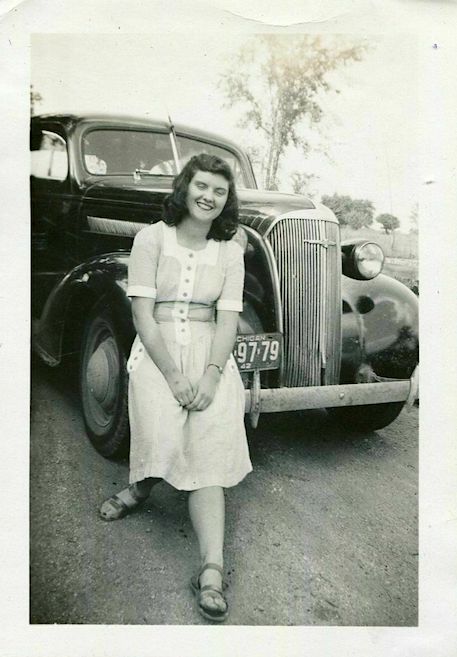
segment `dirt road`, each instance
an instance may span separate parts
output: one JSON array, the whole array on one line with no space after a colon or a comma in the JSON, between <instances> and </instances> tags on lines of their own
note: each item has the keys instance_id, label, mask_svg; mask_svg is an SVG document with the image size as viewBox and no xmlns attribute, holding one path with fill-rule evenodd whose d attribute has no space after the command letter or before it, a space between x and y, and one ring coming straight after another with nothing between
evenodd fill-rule
<instances>
[{"instance_id":1,"label":"dirt road","mask_svg":"<svg viewBox=\"0 0 457 657\"><path fill-rule=\"evenodd\" d=\"M352 438L333 425L323 411L263 416L258 430L249 438L254 471L237 487L227 491L227 539L225 552L231 625L415 625L417 621L417 590L418 412L416 407L409 413L404 411L394 424L378 432ZM198 562L196 544L187 514L186 495L161 482L141 511L119 522L106 523L98 518L98 507L104 499L128 482L127 463L110 462L97 454L84 435L77 397L66 372L53 371L34 363L31 436L31 623L148 624L205 624L196 611L188 581Z\"/></svg>"}]
</instances>

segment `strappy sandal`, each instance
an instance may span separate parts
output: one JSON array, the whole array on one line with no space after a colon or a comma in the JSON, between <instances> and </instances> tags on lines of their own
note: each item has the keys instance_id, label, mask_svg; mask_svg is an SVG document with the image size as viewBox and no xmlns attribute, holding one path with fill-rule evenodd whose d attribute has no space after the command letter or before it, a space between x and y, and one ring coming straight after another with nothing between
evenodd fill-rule
<instances>
[{"instance_id":1,"label":"strappy sandal","mask_svg":"<svg viewBox=\"0 0 457 657\"><path fill-rule=\"evenodd\" d=\"M140 507L144 503L148 496L139 498L133 493L133 487L132 485L127 488L134 502L130 505L123 500L116 494L105 501L100 508L99 514L102 519L106 521L111 521L120 519L131 513Z\"/></svg>"},{"instance_id":2,"label":"strappy sandal","mask_svg":"<svg viewBox=\"0 0 457 657\"><path fill-rule=\"evenodd\" d=\"M223 569L218 564L212 563L206 563L200 570L198 574L192 577L190 582L191 588L197 600L198 608L201 615L206 619L216 622L224 622L228 616L228 605L221 589L211 584L200 586L200 578L203 572L208 569L214 569L223 575ZM217 610L206 607L203 603L204 595L205 592L209 592L216 593L222 599L226 606L224 611ZM227 588L227 584L223 581L222 588Z\"/></svg>"}]
</instances>

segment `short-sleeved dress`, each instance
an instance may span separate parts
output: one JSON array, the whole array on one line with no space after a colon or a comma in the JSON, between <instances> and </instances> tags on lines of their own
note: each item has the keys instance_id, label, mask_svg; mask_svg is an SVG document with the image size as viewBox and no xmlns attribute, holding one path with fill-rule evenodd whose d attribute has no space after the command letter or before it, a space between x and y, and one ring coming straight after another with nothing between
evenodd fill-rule
<instances>
[{"instance_id":1,"label":"short-sleeved dress","mask_svg":"<svg viewBox=\"0 0 457 657\"><path fill-rule=\"evenodd\" d=\"M233 354L229 358L220 378L214 399L205 411L189 411L178 404L162 374L145 350L140 338L136 336L127 365L129 376L129 411L131 434L130 463L130 484L148 477L161 477L177 489L192 490L209 486L229 487L237 484L252 470L244 424L244 389ZM129 263L127 296L141 296L155 299L153 316L158 324L169 353L180 371L195 385L207 368L215 327L215 310L241 311L244 274L243 249L233 240L220 242L210 239L203 250L195 251L179 245L175 227L159 222L141 230L135 238Z\"/></svg>"}]
</instances>

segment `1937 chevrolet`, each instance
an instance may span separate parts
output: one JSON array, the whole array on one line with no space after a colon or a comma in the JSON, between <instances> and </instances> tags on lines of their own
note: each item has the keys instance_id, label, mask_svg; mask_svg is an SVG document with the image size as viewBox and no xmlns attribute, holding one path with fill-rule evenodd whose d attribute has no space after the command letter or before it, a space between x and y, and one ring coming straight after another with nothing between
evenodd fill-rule
<instances>
[{"instance_id":1,"label":"1937 chevrolet","mask_svg":"<svg viewBox=\"0 0 457 657\"><path fill-rule=\"evenodd\" d=\"M97 449L107 457L123 452L128 441L127 382L126 359L134 337L129 299L126 295L128 259L133 237L146 224L160 220L163 197L170 191L173 177L193 154L207 152L227 159L236 177L242 227L236 237L244 243L246 272L244 298L235 353L246 388L246 409L255 427L259 413L327 407L347 427L366 430L382 428L395 419L407 401L411 403L417 395L418 313L416 296L404 285L381 273L384 257L379 245L362 240L340 244L339 223L331 210L300 195L258 191L248 157L235 143L204 131L131 117L48 115L31 119L32 277L33 348L52 367L77 354L83 415L88 435Z\"/></svg>"}]
</instances>

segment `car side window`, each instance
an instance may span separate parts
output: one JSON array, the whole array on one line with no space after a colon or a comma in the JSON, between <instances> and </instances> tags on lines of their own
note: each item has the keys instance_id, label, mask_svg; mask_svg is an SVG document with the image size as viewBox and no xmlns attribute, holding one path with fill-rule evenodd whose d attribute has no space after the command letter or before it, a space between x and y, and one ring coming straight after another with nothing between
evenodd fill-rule
<instances>
[{"instance_id":1,"label":"car side window","mask_svg":"<svg viewBox=\"0 0 457 657\"><path fill-rule=\"evenodd\" d=\"M241 163L236 154L222 147L191 138L183 137L178 135L177 138L181 166L183 167L192 156L204 153L216 156L227 161L234 175L236 187L246 188L248 186L246 177L243 171Z\"/></svg>"},{"instance_id":2,"label":"car side window","mask_svg":"<svg viewBox=\"0 0 457 657\"><path fill-rule=\"evenodd\" d=\"M43 130L33 137L31 145L31 175L37 178L50 180L63 181L67 178L68 172L68 155L65 140L59 135L50 131Z\"/></svg>"}]
</instances>

